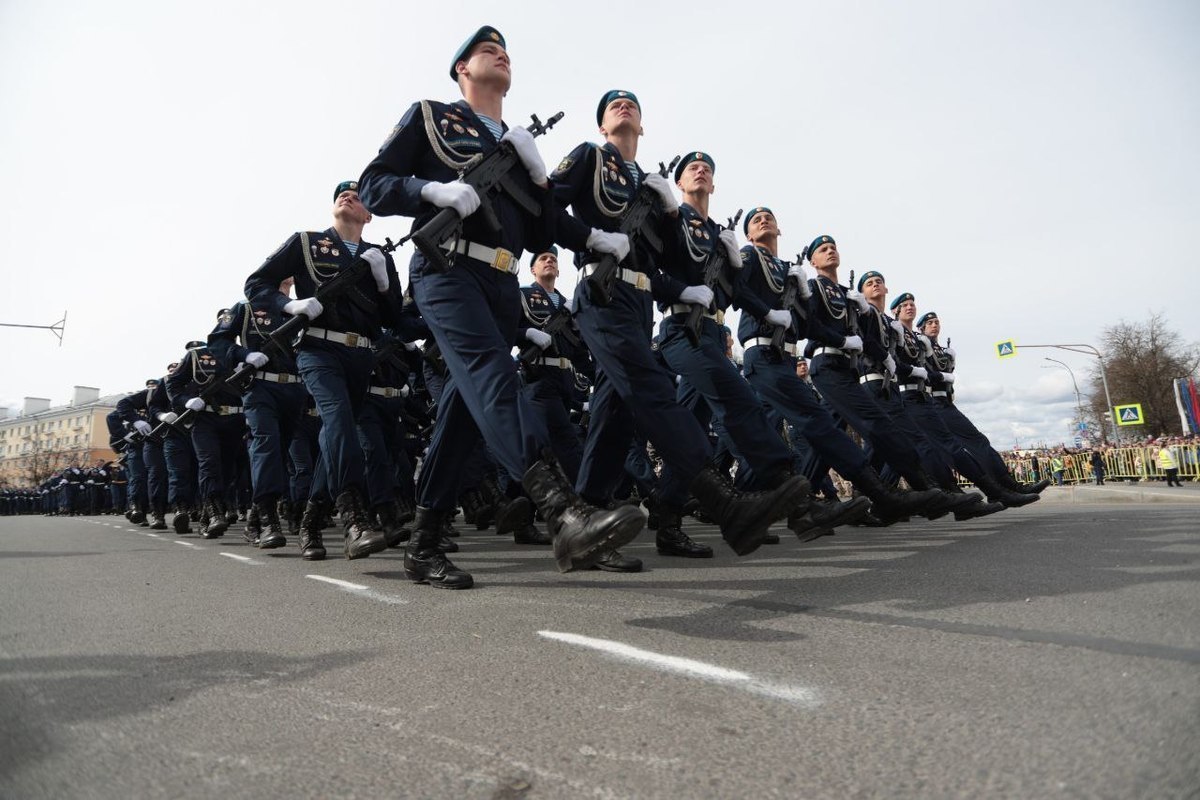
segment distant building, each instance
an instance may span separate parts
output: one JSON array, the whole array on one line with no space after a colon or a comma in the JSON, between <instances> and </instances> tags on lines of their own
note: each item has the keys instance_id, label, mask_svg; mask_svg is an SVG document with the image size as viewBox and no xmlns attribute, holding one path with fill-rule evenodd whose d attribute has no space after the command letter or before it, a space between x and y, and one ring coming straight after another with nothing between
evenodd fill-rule
<instances>
[{"instance_id":1,"label":"distant building","mask_svg":"<svg viewBox=\"0 0 1200 800\"><path fill-rule=\"evenodd\" d=\"M21 411L12 417L8 408L0 408L0 486L24 486L34 484L70 465L87 466L116 459L117 455L108 446L108 434L105 417L125 394L100 397L97 388L75 386L70 404L52 407L49 399L26 397Z\"/></svg>"}]
</instances>

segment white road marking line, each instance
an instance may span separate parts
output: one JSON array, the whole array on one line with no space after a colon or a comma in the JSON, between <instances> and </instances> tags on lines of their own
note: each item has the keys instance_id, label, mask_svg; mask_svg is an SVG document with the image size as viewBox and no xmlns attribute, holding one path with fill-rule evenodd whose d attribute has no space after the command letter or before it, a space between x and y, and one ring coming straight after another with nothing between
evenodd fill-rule
<instances>
[{"instance_id":1,"label":"white road marking line","mask_svg":"<svg viewBox=\"0 0 1200 800\"><path fill-rule=\"evenodd\" d=\"M366 586L321 575L310 574L304 577L333 585L349 593L362 597L393 605L404 605L409 601L373 590Z\"/></svg>"},{"instance_id":2,"label":"white road marking line","mask_svg":"<svg viewBox=\"0 0 1200 800\"><path fill-rule=\"evenodd\" d=\"M246 563L256 565L261 565L264 563L245 556L229 553L221 552L219 555L240 561Z\"/></svg>"},{"instance_id":3,"label":"white road marking line","mask_svg":"<svg viewBox=\"0 0 1200 800\"><path fill-rule=\"evenodd\" d=\"M560 632L543 630L536 633L542 637L595 650L626 661L648 665L655 668L725 685L755 694L783 700L799 705L814 707L820 703L816 691L807 687L771 684L760 680L746 673L691 659L667 655L641 649L619 642Z\"/></svg>"},{"instance_id":4,"label":"white road marking line","mask_svg":"<svg viewBox=\"0 0 1200 800\"><path fill-rule=\"evenodd\" d=\"M177 540L173 542L178 545L185 546L195 549L204 549L199 546L190 542L180 541Z\"/></svg>"}]
</instances>

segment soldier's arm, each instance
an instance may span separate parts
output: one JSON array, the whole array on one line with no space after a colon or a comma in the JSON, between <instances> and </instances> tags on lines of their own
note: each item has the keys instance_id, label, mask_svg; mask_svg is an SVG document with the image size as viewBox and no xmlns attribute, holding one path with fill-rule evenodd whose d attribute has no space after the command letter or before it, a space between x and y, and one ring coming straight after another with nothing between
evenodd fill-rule
<instances>
[{"instance_id":1,"label":"soldier's arm","mask_svg":"<svg viewBox=\"0 0 1200 800\"><path fill-rule=\"evenodd\" d=\"M237 342L244 322L244 316L250 312L244 303L239 302L227 313L220 317L213 331L208 335L207 342L209 348L224 369L231 369L239 362L244 361L247 354L252 351Z\"/></svg>"},{"instance_id":2,"label":"soldier's arm","mask_svg":"<svg viewBox=\"0 0 1200 800\"><path fill-rule=\"evenodd\" d=\"M283 314L283 308L291 299L279 291L279 286L286 278L295 277L297 272L304 269L299 234L294 234L266 260L261 267L248 277L244 286L244 294L253 306L265 309L270 309L277 314ZM297 296L300 297L299 282L297 280Z\"/></svg>"},{"instance_id":3,"label":"soldier's arm","mask_svg":"<svg viewBox=\"0 0 1200 800\"><path fill-rule=\"evenodd\" d=\"M374 214L382 216L399 215L417 217L422 210L421 189L431 181L415 176L419 156L428 143L419 103L413 103L380 149L378 154L365 169L359 181L359 194L364 205Z\"/></svg>"},{"instance_id":4,"label":"soldier's arm","mask_svg":"<svg viewBox=\"0 0 1200 800\"><path fill-rule=\"evenodd\" d=\"M765 320L767 313L772 309L755 289L753 284L758 260L756 252L752 245L748 245L740 249L742 264L735 277L734 288L733 307L743 310L761 323Z\"/></svg>"}]
</instances>

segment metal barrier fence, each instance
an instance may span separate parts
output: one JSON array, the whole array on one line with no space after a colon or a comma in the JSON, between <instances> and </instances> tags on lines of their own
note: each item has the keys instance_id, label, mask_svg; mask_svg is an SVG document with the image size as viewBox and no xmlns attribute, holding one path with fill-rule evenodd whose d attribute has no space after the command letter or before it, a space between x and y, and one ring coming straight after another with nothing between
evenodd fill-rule
<instances>
[{"instance_id":1,"label":"metal barrier fence","mask_svg":"<svg viewBox=\"0 0 1200 800\"><path fill-rule=\"evenodd\" d=\"M1165 472L1159 468L1158 453L1161 448L1153 446L1115 448L1101 452L1104 463L1104 480L1165 480ZM1178 475L1181 480L1200 480L1200 445L1174 445L1169 448L1173 453L1178 469ZM1060 455L1064 463L1063 477L1065 483L1086 483L1094 481L1090 454L1082 453ZM1024 459L1005 458L1006 463L1019 481L1030 482L1044 478L1052 479L1051 456L1038 456L1038 475L1034 474L1032 458Z\"/></svg>"}]
</instances>

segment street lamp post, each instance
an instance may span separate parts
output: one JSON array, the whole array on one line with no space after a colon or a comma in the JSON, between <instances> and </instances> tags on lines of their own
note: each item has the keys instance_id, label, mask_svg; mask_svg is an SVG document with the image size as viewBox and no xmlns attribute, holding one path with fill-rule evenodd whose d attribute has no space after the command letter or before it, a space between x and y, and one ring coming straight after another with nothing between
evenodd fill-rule
<instances>
[{"instance_id":1,"label":"street lamp post","mask_svg":"<svg viewBox=\"0 0 1200 800\"><path fill-rule=\"evenodd\" d=\"M1067 370L1071 377L1076 398L1077 408L1077 422L1083 423L1083 414L1081 396L1077 382L1072 369L1065 362L1044 356L1044 360L1052 362Z\"/></svg>"},{"instance_id":2,"label":"street lamp post","mask_svg":"<svg viewBox=\"0 0 1200 800\"><path fill-rule=\"evenodd\" d=\"M1110 393L1102 355L1094 346L1083 344L1014 345L1014 348L1046 348L1061 349L1066 351L1091 355L1098 359L1108 411L1112 416L1112 433L1115 442L1120 439L1115 412ZM1103 435L1103 424L1101 430Z\"/></svg>"}]
</instances>

